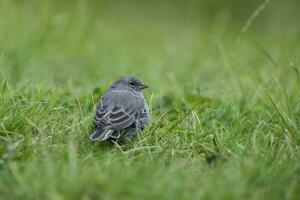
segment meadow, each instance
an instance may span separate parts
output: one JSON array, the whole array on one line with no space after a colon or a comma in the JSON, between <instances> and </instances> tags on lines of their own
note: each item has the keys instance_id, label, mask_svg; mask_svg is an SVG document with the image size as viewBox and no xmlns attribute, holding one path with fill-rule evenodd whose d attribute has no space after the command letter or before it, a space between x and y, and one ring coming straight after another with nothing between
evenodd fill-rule
<instances>
[{"instance_id":1,"label":"meadow","mask_svg":"<svg viewBox=\"0 0 300 200\"><path fill-rule=\"evenodd\" d=\"M0 0L0 199L197 199L299 199L300 193L300 51L299 0L283 1L279 0L242 2L233 0L219 1L157 1L128 1L48 0L40 1ZM151 86L144 94L150 108L151 124L130 144L122 146L89 141L88 137L92 131L92 121L96 103L112 81L124 75L135 75Z\"/></svg>"}]
</instances>

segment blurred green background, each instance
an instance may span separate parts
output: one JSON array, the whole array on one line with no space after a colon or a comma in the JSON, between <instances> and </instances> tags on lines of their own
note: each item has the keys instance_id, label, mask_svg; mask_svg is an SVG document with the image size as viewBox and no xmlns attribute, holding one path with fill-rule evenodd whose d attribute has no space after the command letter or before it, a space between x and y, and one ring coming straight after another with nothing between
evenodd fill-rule
<instances>
[{"instance_id":1,"label":"blurred green background","mask_svg":"<svg viewBox=\"0 0 300 200\"><path fill-rule=\"evenodd\" d=\"M175 79L179 82L200 82L205 85L210 84L218 84L220 79L236 79L235 74L254 73L257 78L272 66L256 43L282 65L287 66L289 61L299 64L299 44L294 42L299 40L299 1L287 0L289 1L275 0L269 1L263 11L255 18L246 32L242 34L242 29L246 24L247 20L264 1L237 1L231 0L219 1L215 0L207 1L106 1L16 1L2 0L0 9L0 31L1 69L10 81L16 82L27 80L63 84L71 79L79 85L85 86L108 81L124 74L133 74L141 77L156 87L162 84L174 84Z\"/></svg>"},{"instance_id":2,"label":"blurred green background","mask_svg":"<svg viewBox=\"0 0 300 200\"><path fill-rule=\"evenodd\" d=\"M160 0L139 1L135 0L0 0L0 199L206 199L298 199L300 195L300 131L300 0L253 0L249 1L235 0ZM110 147L102 143L91 143L87 140L92 128L92 119L96 103L112 81L123 75L136 75L152 87L144 93L150 107L151 121L149 127L131 145Z\"/></svg>"}]
</instances>

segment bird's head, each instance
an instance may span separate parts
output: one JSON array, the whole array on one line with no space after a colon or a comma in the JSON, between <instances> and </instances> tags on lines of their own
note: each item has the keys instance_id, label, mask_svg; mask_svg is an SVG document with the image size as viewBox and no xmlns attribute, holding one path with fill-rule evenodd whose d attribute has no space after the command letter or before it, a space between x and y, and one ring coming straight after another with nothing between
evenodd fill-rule
<instances>
[{"instance_id":1,"label":"bird's head","mask_svg":"<svg viewBox=\"0 0 300 200\"><path fill-rule=\"evenodd\" d=\"M143 83L142 81L135 77L122 77L113 83L110 87L111 89L124 90L131 91L139 93L143 90L149 87L149 86Z\"/></svg>"}]
</instances>

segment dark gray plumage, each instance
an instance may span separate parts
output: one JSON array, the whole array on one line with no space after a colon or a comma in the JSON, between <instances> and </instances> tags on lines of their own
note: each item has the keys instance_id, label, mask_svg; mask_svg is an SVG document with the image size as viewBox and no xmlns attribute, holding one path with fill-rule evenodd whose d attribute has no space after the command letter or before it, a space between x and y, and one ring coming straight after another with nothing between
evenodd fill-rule
<instances>
[{"instance_id":1,"label":"dark gray plumage","mask_svg":"<svg viewBox=\"0 0 300 200\"><path fill-rule=\"evenodd\" d=\"M148 123L149 119L148 108L142 93L142 90L148 87L148 86L144 84L138 79L134 77L123 77L116 81L111 85L109 89L101 98L99 104L98 102L96 113L93 120L94 126L94 132L90 136L90 141L118 140L116 141L126 142L130 140L136 136L140 130L144 129Z\"/></svg>"}]
</instances>

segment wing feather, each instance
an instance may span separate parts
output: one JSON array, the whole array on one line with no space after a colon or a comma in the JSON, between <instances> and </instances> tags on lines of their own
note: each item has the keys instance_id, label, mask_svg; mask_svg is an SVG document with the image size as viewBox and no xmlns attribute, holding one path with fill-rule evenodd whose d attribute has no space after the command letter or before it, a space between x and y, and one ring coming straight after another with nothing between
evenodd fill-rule
<instances>
[{"instance_id":1,"label":"wing feather","mask_svg":"<svg viewBox=\"0 0 300 200\"><path fill-rule=\"evenodd\" d=\"M121 130L128 127L133 124L136 120L137 113L139 112L141 103L143 103L142 99L133 95L129 93L123 92L118 92L110 91L103 96L98 105L96 113L94 117L94 122L95 126L108 126L112 129L117 130Z\"/></svg>"}]
</instances>

